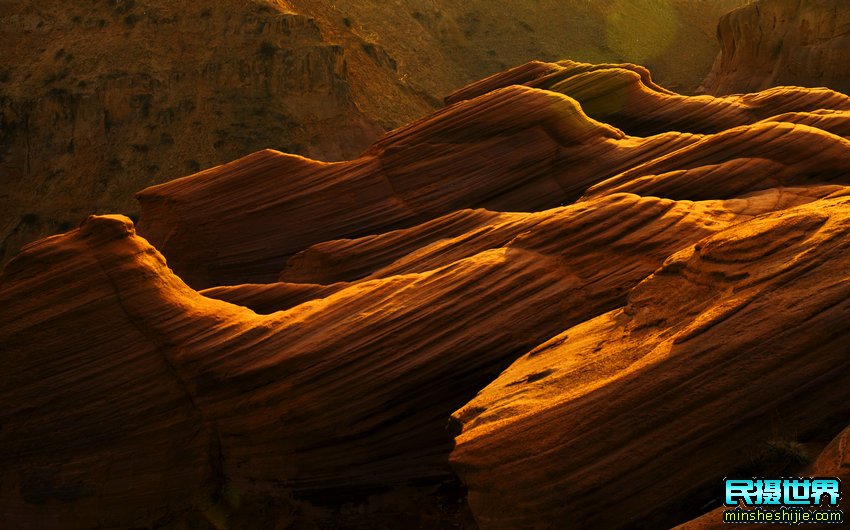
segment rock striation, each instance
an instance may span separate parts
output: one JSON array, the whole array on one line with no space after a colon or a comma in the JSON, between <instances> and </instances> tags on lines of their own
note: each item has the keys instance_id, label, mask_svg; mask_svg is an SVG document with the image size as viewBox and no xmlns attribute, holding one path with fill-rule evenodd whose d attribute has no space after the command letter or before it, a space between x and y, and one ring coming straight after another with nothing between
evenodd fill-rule
<instances>
[{"instance_id":1,"label":"rock striation","mask_svg":"<svg viewBox=\"0 0 850 530\"><path fill-rule=\"evenodd\" d=\"M749 469L758 453L768 448L777 427L770 411L781 410L783 437L794 433L802 440L829 438L850 411L839 404L846 402L848 370L844 333L848 295L846 282L830 280L850 257L845 244L850 228L850 201L842 196L762 216L711 236L668 257L663 266L631 291L624 306L567 330L520 359L453 417L463 426L451 460L470 490L469 501L479 523L488 528L546 527L568 519L578 527L593 525L615 528L668 526L684 519L718 491L725 475L750 472L760 476L776 469Z\"/></svg>"},{"instance_id":2,"label":"rock striation","mask_svg":"<svg viewBox=\"0 0 850 530\"><path fill-rule=\"evenodd\" d=\"M759 94L732 98L688 97L672 94L653 83L646 69L632 65L598 67L568 63L532 63L480 82L449 98L448 107L386 135L355 161L324 163L267 150L201 173L152 187L137 193L141 208L140 232L162 251L178 274L194 288L274 281L296 253L329 239L356 238L409 227L465 207L507 211L541 210L572 202L588 191L616 189L672 198L696 199L731 198L750 191L802 183L847 182L847 140L826 130L806 125L820 108L839 113L850 111L850 98L834 91L813 89L775 89ZM607 112L597 103L624 89L621 80L628 79L637 98L616 98L630 111ZM828 126L840 134L844 118L836 113ZM597 120L614 120L637 137ZM792 113L788 122L766 117ZM692 178L706 178L705 184L687 186ZM595 117L586 115L583 105L588 105ZM719 129L725 119L730 128Z\"/></svg>"},{"instance_id":3,"label":"rock striation","mask_svg":"<svg viewBox=\"0 0 850 530\"><path fill-rule=\"evenodd\" d=\"M482 81L455 94L445 108L387 134L352 161L325 162L269 150L138 192L142 213L138 225L123 215L90 216L76 229L27 245L0 274L0 515L14 528L452 528L672 527L712 513L723 476L733 473L788 473L839 468L850 415L847 322L850 221L850 111L847 96L829 90L785 88L727 98L677 96L653 82L647 70L634 65L534 62ZM823 455L815 462L775 452L794 442ZM614 113L600 102L624 92L628 105ZM642 109L658 119L641 120Z\"/></svg>"}]
</instances>

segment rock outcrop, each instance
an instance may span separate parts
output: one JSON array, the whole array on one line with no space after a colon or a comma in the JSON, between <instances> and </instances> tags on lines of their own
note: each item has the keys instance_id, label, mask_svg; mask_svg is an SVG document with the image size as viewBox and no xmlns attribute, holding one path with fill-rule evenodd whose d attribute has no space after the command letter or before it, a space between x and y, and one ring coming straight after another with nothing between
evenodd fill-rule
<instances>
[{"instance_id":1,"label":"rock outcrop","mask_svg":"<svg viewBox=\"0 0 850 530\"><path fill-rule=\"evenodd\" d=\"M271 151L257 153L229 164L141 191L138 195L142 210L139 229L168 259L170 264L183 279L195 288L274 281L295 253L328 239L360 237L412 226L458 209L479 207L504 211L542 210L574 201L586 192L631 191L672 198L695 199L727 198L780 185L848 181L847 140L811 126L799 116L822 108L845 113L850 107L849 97L829 90L805 89L776 89L755 95L724 98L677 96L655 85L646 70L632 65L596 67L566 62L549 64L533 63L478 83L449 98L449 107L386 135L354 161L328 164ZM598 104L622 90L621 79L628 79L635 98L615 96L622 111L608 112ZM634 134L659 133L639 138L587 116L578 102L587 103L597 119L614 121ZM707 135L660 131L718 131L725 119L730 129ZM794 111L792 123L761 118ZM687 186L693 178L705 179L705 183Z\"/></svg>"},{"instance_id":2,"label":"rock outcrop","mask_svg":"<svg viewBox=\"0 0 850 530\"><path fill-rule=\"evenodd\" d=\"M760 0L728 13L721 18L716 32L722 49L700 90L716 95L759 91L773 86L788 85L815 87L825 86L835 90L850 92L850 5L840 0Z\"/></svg>"},{"instance_id":3,"label":"rock outcrop","mask_svg":"<svg viewBox=\"0 0 850 530\"><path fill-rule=\"evenodd\" d=\"M671 527L710 511L726 474L804 470L770 458L778 437L821 449L850 423L846 270L850 261L850 113L847 96L827 90L785 88L733 98L679 97L651 81L648 71L638 66L539 62L467 86L446 108L387 134L353 161L328 163L268 150L139 192L142 212L138 227L123 215L91 216L76 229L30 244L4 267L0 284L0 515L14 528L445 528ZM617 113L600 103L623 90L630 95ZM817 469L838 466L833 443ZM641 121L640 106L651 109L657 121Z\"/></svg>"},{"instance_id":4,"label":"rock outcrop","mask_svg":"<svg viewBox=\"0 0 850 530\"><path fill-rule=\"evenodd\" d=\"M847 343L848 282L834 280L850 259L846 241L850 233L850 199L844 196L760 217L709 237L670 256L660 269L631 291L625 306L569 329L516 362L454 416L463 428L451 460L470 490L469 503L479 523L488 528L548 527L567 519L577 527L596 526L611 528L664 527L685 519L719 491L724 475L749 472L761 476L776 469L749 469L757 453L767 448L776 427L771 411L781 411L783 434L806 440L831 437L850 412L849 399Z\"/></svg>"},{"instance_id":5,"label":"rock outcrop","mask_svg":"<svg viewBox=\"0 0 850 530\"><path fill-rule=\"evenodd\" d=\"M646 136L671 131L706 134L712 134L786 113L809 113L816 111L840 112L850 110L850 100L846 95L827 89L798 90L783 88L768 89L758 93L719 97L703 96L695 97L676 94L655 83L646 67L630 64L589 64L564 61L545 63L534 61L492 76L472 84L447 96L446 103L450 104L470 99L503 87L517 84L558 92L578 101L587 115L595 119L617 127L631 135ZM802 120L788 120L797 123L808 123ZM835 122L845 123L842 117Z\"/></svg>"},{"instance_id":6,"label":"rock outcrop","mask_svg":"<svg viewBox=\"0 0 850 530\"><path fill-rule=\"evenodd\" d=\"M249 518L228 495L236 495L249 506L302 501L345 503L388 486L447 481L452 477L445 463L452 444L445 430L445 419L519 354L566 328L620 305L628 291L682 244L777 207L813 200L833 189L811 190L784 193L781 201L774 192L725 202L694 203L614 195L517 219L497 220L460 237L470 256L445 256L444 263L433 261L439 250L428 246L404 259L406 271L354 284L323 298L263 317L238 306L212 300L192 291L167 269L161 256L137 235L126 217L93 217L75 231L34 244L8 264L2 278L0 300L6 308L15 303L26 318L2 321L5 369L0 395L8 406L2 418L5 473L14 473L1 504L11 523L43 527L149 525L167 519L169 510L190 518L211 518L223 510L232 519ZM479 308L481 300L500 300L496 312ZM290 504L273 516L285 519ZM168 499L163 511L150 508ZM124 399L108 399L119 389ZM28 359L39 359L34 371ZM99 506L121 506L104 512Z\"/></svg>"},{"instance_id":7,"label":"rock outcrop","mask_svg":"<svg viewBox=\"0 0 850 530\"><path fill-rule=\"evenodd\" d=\"M139 230L163 253L180 276L195 287L273 281L291 255L316 243L342 237L357 237L410 226L462 208L479 207L500 210L537 210L554 207L578 198L587 187L630 166L696 141L698 137L673 133L645 139L628 138L618 130L588 118L574 100L553 92L514 85L447 108L432 116L392 132L368 149L361 158L349 162L325 163L268 150L201 173L143 190L138 195L142 210Z\"/></svg>"},{"instance_id":8,"label":"rock outcrop","mask_svg":"<svg viewBox=\"0 0 850 530\"><path fill-rule=\"evenodd\" d=\"M468 256L407 268L420 270L357 283L324 298L264 317L241 307L203 297L185 285L167 269L161 255L135 234L131 221L121 217L92 217L75 231L34 244L5 267L0 298L4 306L15 304L26 318L1 321L5 371L0 396L8 406L2 418L7 473L16 470L1 505L12 524L40 527L150 525L168 516L167 510L151 511L151 506L168 498L167 509L210 517L210 511L232 509L236 518L246 516L228 503L228 491L251 503L339 497L339 504L383 487L451 479L446 461L452 442L445 430L446 418L517 356L565 327L616 306L629 287L651 272L685 239L693 239L775 205L773 200L702 204L613 195L597 201L532 215L517 239L517 219L492 223L489 229L510 243L471 246ZM595 250L615 241L622 254L605 264ZM499 299L498 311L476 310L481 300ZM115 504L122 508L103 513L97 506ZM32 370L27 359L38 359L38 370ZM108 400L120 388L124 399Z\"/></svg>"}]
</instances>

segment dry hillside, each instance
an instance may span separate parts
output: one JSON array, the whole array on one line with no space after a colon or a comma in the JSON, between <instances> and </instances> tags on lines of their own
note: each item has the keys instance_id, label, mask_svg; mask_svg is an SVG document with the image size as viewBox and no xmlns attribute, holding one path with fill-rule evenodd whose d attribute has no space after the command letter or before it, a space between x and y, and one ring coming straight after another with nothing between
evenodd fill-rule
<instances>
[{"instance_id":1,"label":"dry hillside","mask_svg":"<svg viewBox=\"0 0 850 530\"><path fill-rule=\"evenodd\" d=\"M365 0L219 0L203 3L180 3L169 0L87 0L81 3L52 0L4 0L0 15L0 155L0 261L11 257L24 243L77 225L89 213L136 210L132 195L135 190L222 163L265 147L326 160L350 159L386 131L438 108L444 95L476 79L535 58L641 62L654 68L657 77L673 89L688 91L700 82L716 54L715 23L721 14L745 0L625 0L445 1L399 0L384 2Z\"/></svg>"}]
</instances>

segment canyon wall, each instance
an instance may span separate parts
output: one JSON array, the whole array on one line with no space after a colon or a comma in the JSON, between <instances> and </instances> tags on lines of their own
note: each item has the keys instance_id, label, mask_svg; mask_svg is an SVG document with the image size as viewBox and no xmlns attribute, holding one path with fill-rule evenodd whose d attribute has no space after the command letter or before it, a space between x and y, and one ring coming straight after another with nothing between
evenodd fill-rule
<instances>
[{"instance_id":1,"label":"canyon wall","mask_svg":"<svg viewBox=\"0 0 850 530\"><path fill-rule=\"evenodd\" d=\"M757 91L773 86L789 85L811 87L823 86L845 92L850 90L850 4L840 0L762 0L730 12L721 19L717 31L721 52L701 89L714 95Z\"/></svg>"}]
</instances>

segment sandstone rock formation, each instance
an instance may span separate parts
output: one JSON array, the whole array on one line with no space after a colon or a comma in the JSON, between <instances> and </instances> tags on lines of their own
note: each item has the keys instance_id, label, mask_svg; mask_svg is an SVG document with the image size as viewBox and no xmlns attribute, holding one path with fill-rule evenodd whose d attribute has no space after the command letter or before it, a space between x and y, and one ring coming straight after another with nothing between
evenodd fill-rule
<instances>
[{"instance_id":1,"label":"sandstone rock formation","mask_svg":"<svg viewBox=\"0 0 850 530\"><path fill-rule=\"evenodd\" d=\"M567 95L580 103L583 111L593 118L615 126L630 134L644 136L670 131L708 134L722 132L740 125L746 125L785 113L837 112L850 110L850 101L846 95L827 89L812 89L804 91L787 90L780 88L764 90L758 93L719 97L703 96L695 97L676 94L655 83L646 68L632 64L589 64L564 61L549 63L534 61L471 84L447 96L446 103L454 103L473 98L500 88L516 84L558 92ZM809 123L801 119L783 118L796 123ZM845 124L844 118L839 118L834 122Z\"/></svg>"},{"instance_id":2,"label":"sandstone rock formation","mask_svg":"<svg viewBox=\"0 0 850 530\"><path fill-rule=\"evenodd\" d=\"M717 492L724 476L750 471L760 476L775 469L747 469L777 427L770 411L781 411L783 428L804 440L831 436L850 411L846 344L848 284L833 280L850 258L846 243L850 229L850 200L846 196L766 215L711 236L670 256L659 270L633 289L623 307L569 329L519 360L454 416L464 426L451 459L470 490L469 503L479 523L488 528L538 527L569 519L576 527L595 526L610 528L664 527L688 517Z\"/></svg>"},{"instance_id":3,"label":"sandstone rock formation","mask_svg":"<svg viewBox=\"0 0 850 530\"><path fill-rule=\"evenodd\" d=\"M720 21L717 32L722 50L700 90L716 95L758 91L772 86L789 85L812 87L823 86L850 93L850 67L848 62L850 45L850 5L840 0L759 0L751 4L724 15Z\"/></svg>"},{"instance_id":4,"label":"sandstone rock formation","mask_svg":"<svg viewBox=\"0 0 850 530\"><path fill-rule=\"evenodd\" d=\"M4 267L0 280L0 512L11 527L66 528L443 528L671 527L711 511L725 474L803 470L763 456L778 435L821 449L850 423L847 323L850 216L850 98L833 91L787 88L734 98L682 97L661 88L638 66L536 62L493 77L457 93L446 108L388 134L352 161L329 163L269 150L139 192L142 212L138 226L122 215L91 216L77 229L30 244ZM815 466L835 469L843 447L840 436ZM625 105L614 112L600 102L626 92ZM641 120L641 107L659 119Z\"/></svg>"},{"instance_id":5,"label":"sandstone rock formation","mask_svg":"<svg viewBox=\"0 0 850 530\"><path fill-rule=\"evenodd\" d=\"M185 281L197 288L275 280L292 254L328 239L357 237L410 226L460 208L481 207L498 210L540 210L571 202L592 186L653 186L645 193L673 198L727 198L769 187L830 180L846 182L848 140L804 124L757 120L775 114L820 109L850 110L850 97L827 90L775 90L756 95L717 99L707 96L692 98L671 94L650 81L648 72L632 65L598 67L569 63L532 63L474 85L449 98L451 105L429 117L389 133L354 161L328 164L266 150L226 165L144 190L138 194L142 210L139 230L168 258L170 264ZM636 138L588 117L576 101L591 101L590 108L599 119L612 118L635 134L665 130L717 131L725 119L731 128L710 136L672 132ZM596 103L620 92L622 79L629 79L631 92L644 97L614 97L629 110L607 112ZM707 181L677 193L675 188L697 177ZM716 179L717 172L733 171L740 178ZM536 88L515 84L528 77ZM634 178L658 174L664 178Z\"/></svg>"},{"instance_id":6,"label":"sandstone rock formation","mask_svg":"<svg viewBox=\"0 0 850 530\"><path fill-rule=\"evenodd\" d=\"M452 106L389 134L354 161L328 164L268 150L201 173L149 188L137 194L142 208L140 232L162 251L180 276L195 287L275 280L289 256L313 244L341 237L356 237L416 224L460 208L483 207L500 210L547 209L576 199L589 185L636 163L665 153L697 140L695 136L672 133L645 139L628 138L621 131L587 118L574 100L553 92L514 86L489 93L473 101ZM258 196L256 189L268 190ZM253 232L251 240L243 235Z\"/></svg>"}]
</instances>

